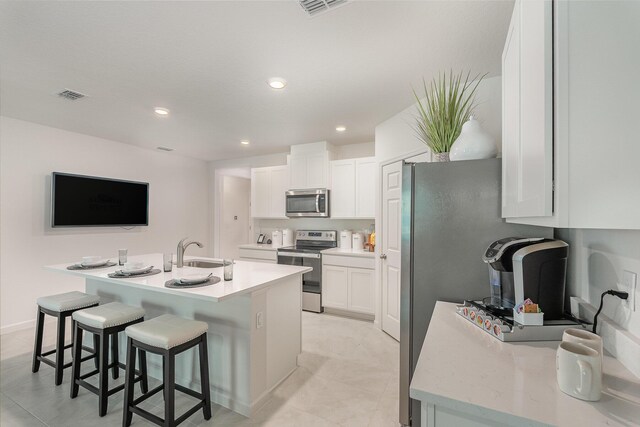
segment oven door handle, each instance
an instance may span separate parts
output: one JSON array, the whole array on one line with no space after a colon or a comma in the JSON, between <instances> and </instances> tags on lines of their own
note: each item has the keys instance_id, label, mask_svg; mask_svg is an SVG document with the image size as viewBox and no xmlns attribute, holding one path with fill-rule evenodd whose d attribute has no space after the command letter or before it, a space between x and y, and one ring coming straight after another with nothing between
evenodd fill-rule
<instances>
[{"instance_id":1,"label":"oven door handle","mask_svg":"<svg viewBox=\"0 0 640 427\"><path fill-rule=\"evenodd\" d=\"M316 197L315 203L316 213L320 213L319 203L320 197L319 193Z\"/></svg>"},{"instance_id":2,"label":"oven door handle","mask_svg":"<svg viewBox=\"0 0 640 427\"><path fill-rule=\"evenodd\" d=\"M278 252L277 255L279 257L303 258L312 258L317 259L321 258L321 254L309 253L303 253L283 252Z\"/></svg>"}]
</instances>

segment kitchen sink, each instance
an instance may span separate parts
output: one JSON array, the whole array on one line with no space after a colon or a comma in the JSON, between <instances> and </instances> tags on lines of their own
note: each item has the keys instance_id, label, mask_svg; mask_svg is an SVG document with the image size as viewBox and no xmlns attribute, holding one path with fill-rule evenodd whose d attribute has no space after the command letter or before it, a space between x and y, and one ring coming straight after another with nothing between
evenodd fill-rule
<instances>
[{"instance_id":1,"label":"kitchen sink","mask_svg":"<svg viewBox=\"0 0 640 427\"><path fill-rule=\"evenodd\" d=\"M223 263L219 262L203 260L185 260L183 264L186 267L209 268L216 268L223 267Z\"/></svg>"}]
</instances>

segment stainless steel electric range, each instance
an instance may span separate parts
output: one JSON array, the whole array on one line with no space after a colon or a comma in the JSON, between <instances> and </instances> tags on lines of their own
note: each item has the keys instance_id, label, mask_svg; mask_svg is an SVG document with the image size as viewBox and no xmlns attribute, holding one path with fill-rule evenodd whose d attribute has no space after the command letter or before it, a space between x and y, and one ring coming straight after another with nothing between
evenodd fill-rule
<instances>
[{"instance_id":1,"label":"stainless steel electric range","mask_svg":"<svg viewBox=\"0 0 640 427\"><path fill-rule=\"evenodd\" d=\"M299 230L296 234L296 242L295 246L278 248L277 252L278 264L302 266L308 266L313 268L313 271L303 274L303 292L302 309L306 311L310 311L319 313L323 311L322 302L322 262L321 251L325 249L333 248L337 247L337 231L333 230Z\"/></svg>"}]
</instances>

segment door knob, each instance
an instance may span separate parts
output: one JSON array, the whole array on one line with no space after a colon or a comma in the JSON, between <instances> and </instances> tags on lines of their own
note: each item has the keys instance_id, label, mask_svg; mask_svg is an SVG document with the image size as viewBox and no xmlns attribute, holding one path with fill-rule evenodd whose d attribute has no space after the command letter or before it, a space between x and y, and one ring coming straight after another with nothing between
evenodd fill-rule
<instances>
[{"instance_id":1,"label":"door knob","mask_svg":"<svg viewBox=\"0 0 640 427\"><path fill-rule=\"evenodd\" d=\"M381 254L380 257L380 259L387 259L387 255L385 254Z\"/></svg>"}]
</instances>

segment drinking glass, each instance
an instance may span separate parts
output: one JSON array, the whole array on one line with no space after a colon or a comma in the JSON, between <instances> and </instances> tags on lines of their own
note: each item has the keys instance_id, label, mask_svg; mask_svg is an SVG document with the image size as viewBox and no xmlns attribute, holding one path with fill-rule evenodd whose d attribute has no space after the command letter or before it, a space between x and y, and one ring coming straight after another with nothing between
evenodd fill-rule
<instances>
[{"instance_id":1,"label":"drinking glass","mask_svg":"<svg viewBox=\"0 0 640 427\"><path fill-rule=\"evenodd\" d=\"M170 272L172 271L173 259L173 254L171 253L164 253L163 256L163 268L164 272Z\"/></svg>"},{"instance_id":2,"label":"drinking glass","mask_svg":"<svg viewBox=\"0 0 640 427\"><path fill-rule=\"evenodd\" d=\"M224 280L227 281L233 280L233 260L231 259L225 259L223 260L224 272Z\"/></svg>"},{"instance_id":3,"label":"drinking glass","mask_svg":"<svg viewBox=\"0 0 640 427\"><path fill-rule=\"evenodd\" d=\"M127 256L128 250L126 249L119 249L118 251L118 255L119 265L122 266L127 262Z\"/></svg>"}]
</instances>

